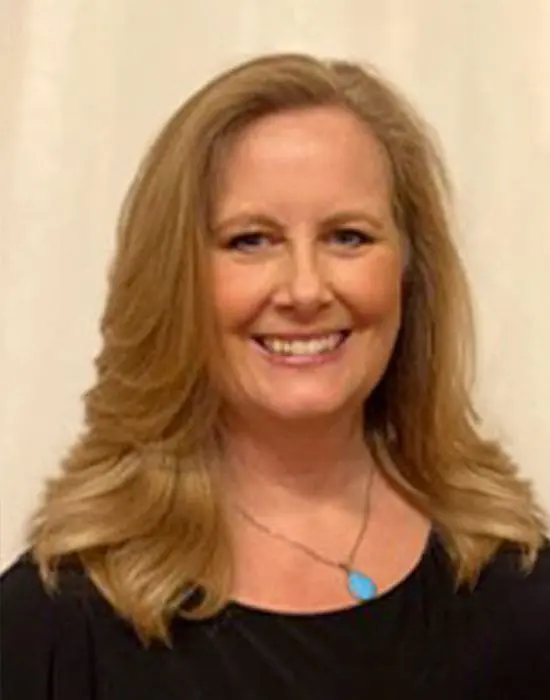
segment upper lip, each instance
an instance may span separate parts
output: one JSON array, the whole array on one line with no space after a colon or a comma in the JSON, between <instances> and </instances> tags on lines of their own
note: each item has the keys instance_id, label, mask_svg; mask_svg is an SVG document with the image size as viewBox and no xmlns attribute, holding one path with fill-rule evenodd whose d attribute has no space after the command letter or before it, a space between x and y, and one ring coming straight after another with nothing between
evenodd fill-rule
<instances>
[{"instance_id":1,"label":"upper lip","mask_svg":"<svg viewBox=\"0 0 550 700\"><path fill-rule=\"evenodd\" d=\"M340 328L324 331L314 331L306 332L302 331L265 333L257 333L252 337L261 338L268 337L286 340L312 340L322 338L336 334L349 334L351 329Z\"/></svg>"}]
</instances>

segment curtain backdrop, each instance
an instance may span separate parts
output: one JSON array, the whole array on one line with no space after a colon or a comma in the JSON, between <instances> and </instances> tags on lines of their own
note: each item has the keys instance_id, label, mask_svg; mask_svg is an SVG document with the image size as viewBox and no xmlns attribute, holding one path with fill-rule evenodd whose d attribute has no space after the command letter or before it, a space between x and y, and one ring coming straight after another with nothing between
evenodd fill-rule
<instances>
[{"instance_id":1,"label":"curtain backdrop","mask_svg":"<svg viewBox=\"0 0 550 700\"><path fill-rule=\"evenodd\" d=\"M302 50L372 62L403 87L439 131L456 187L459 241L474 288L480 340L478 397L490 431L503 439L550 506L550 4L549 0L447 0L161 0L0 0L0 375L1 563L6 565L22 547L23 524L36 501L44 477L52 472L77 430L81 416L80 396L93 377L91 361L98 348L97 324L105 291L105 276L119 203L141 154L166 117L194 89L215 72L243 58L265 51Z\"/></svg>"}]
</instances>

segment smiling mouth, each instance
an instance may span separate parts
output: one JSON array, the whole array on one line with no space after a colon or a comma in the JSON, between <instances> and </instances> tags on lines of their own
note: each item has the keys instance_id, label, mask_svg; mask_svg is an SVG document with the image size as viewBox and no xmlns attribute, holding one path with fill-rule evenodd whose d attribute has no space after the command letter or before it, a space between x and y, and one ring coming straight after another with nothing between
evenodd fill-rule
<instances>
[{"instance_id":1,"label":"smiling mouth","mask_svg":"<svg viewBox=\"0 0 550 700\"><path fill-rule=\"evenodd\" d=\"M252 339L266 351L273 355L292 357L302 357L323 355L331 353L341 346L349 336L351 332L350 330L343 330L308 338L296 338L280 337L272 335L254 335Z\"/></svg>"}]
</instances>

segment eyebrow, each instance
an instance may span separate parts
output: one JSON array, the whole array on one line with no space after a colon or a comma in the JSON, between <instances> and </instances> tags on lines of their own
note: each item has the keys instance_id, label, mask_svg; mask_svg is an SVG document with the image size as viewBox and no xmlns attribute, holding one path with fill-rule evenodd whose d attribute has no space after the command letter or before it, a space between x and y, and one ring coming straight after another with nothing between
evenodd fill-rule
<instances>
[{"instance_id":1,"label":"eyebrow","mask_svg":"<svg viewBox=\"0 0 550 700\"><path fill-rule=\"evenodd\" d=\"M222 220L214 226L214 231L218 233L227 228L238 224L242 226L246 226L257 225L269 227L281 227L281 223L274 218L260 213L253 213L244 212L228 217ZM381 231L384 227L383 220L363 210L346 210L327 217L322 223L325 226L343 225L352 221L362 221L367 223L374 228Z\"/></svg>"},{"instance_id":2,"label":"eyebrow","mask_svg":"<svg viewBox=\"0 0 550 700\"><path fill-rule=\"evenodd\" d=\"M249 213L244 212L227 218L222 220L214 226L214 232L220 232L225 229L238 224L244 226L258 225L268 227L279 227L281 223L268 215Z\"/></svg>"},{"instance_id":3,"label":"eyebrow","mask_svg":"<svg viewBox=\"0 0 550 700\"><path fill-rule=\"evenodd\" d=\"M348 223L351 221L362 221L366 222L371 226L379 230L384 229L384 223L382 219L373 215L366 211L362 210L346 210L348 211L343 211L327 218L324 223L332 225L339 225Z\"/></svg>"}]
</instances>

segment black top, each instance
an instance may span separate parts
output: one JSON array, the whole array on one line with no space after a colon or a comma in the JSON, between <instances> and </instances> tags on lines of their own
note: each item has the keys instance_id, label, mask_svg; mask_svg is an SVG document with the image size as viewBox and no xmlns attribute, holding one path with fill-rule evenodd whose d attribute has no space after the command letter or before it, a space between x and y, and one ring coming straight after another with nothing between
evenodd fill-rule
<instances>
[{"instance_id":1,"label":"black top","mask_svg":"<svg viewBox=\"0 0 550 700\"><path fill-rule=\"evenodd\" d=\"M279 614L232 603L217 618L204 622L174 621L172 649L158 643L144 649L129 624L120 619L79 570L63 572L62 593L51 598L44 593L33 564L22 557L1 579L2 700L271 700L350 700L356 697L377 700L525 699L550 700L550 547L543 551L535 569L527 578L519 572L515 551L502 551L484 571L475 590L454 590L447 554L433 535L419 564L403 582L379 598L344 610L318 614Z\"/></svg>"}]
</instances>

